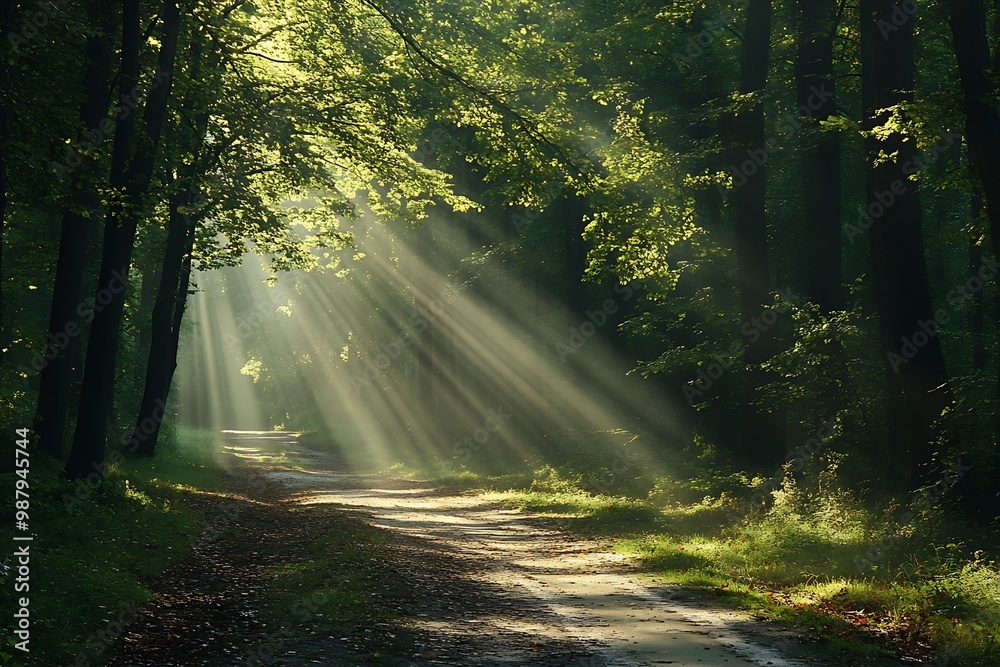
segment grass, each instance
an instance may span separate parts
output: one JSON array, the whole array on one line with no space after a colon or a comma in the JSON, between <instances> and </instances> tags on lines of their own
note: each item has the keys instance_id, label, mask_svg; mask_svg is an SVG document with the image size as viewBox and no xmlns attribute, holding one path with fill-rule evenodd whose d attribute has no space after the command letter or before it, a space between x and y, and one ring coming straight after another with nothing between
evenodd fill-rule
<instances>
[{"instance_id":1,"label":"grass","mask_svg":"<svg viewBox=\"0 0 1000 667\"><path fill-rule=\"evenodd\" d=\"M200 532L200 514L186 503L193 493L220 489L224 473L215 461L215 444L209 434L178 428L175 445L166 441L154 460L124 460L111 469L104 484L96 490L58 478L62 466L38 452L31 453L30 484L30 526L35 538L30 547L31 664L99 664L100 655L107 649L118 625L127 621L150 597L149 584L160 574L187 554L190 540ZM22 652L13 649L13 637L0 646L0 665L23 665ZM6 583L0 590L0 606L10 610L16 601L13 586ZM11 516L13 493L5 493L2 501L6 516ZM0 487L13 490L14 474L3 474Z\"/></svg>"},{"instance_id":2,"label":"grass","mask_svg":"<svg viewBox=\"0 0 1000 667\"><path fill-rule=\"evenodd\" d=\"M294 562L274 566L265 612L271 627L280 627L290 635L300 633L306 636L351 637L364 645L325 646L323 656L337 649L353 649L338 656L338 664L353 664L370 656L377 659L393 655L403 641L396 608L389 603L401 582L386 566L385 541L380 530L351 517L333 512L323 514L320 531L305 547ZM299 508L298 512L318 512L316 508Z\"/></svg>"},{"instance_id":3,"label":"grass","mask_svg":"<svg viewBox=\"0 0 1000 667\"><path fill-rule=\"evenodd\" d=\"M946 502L917 511L915 519L902 526L891 519L901 513L898 507L872 508L839 486L835 458L826 467L795 478L788 475L762 506L748 501L762 496L749 483L740 494L730 479L712 491L704 480L659 480L646 497L595 495L579 487L580 476L546 467L500 491L495 476L482 479L485 496L509 507L546 515L564 529L609 541L616 551L629 555L660 582L692 588L728 605L745 609L758 617L793 625L841 664L871 664L871 656L935 659L954 667L993 667L1000 652L1000 568L991 553L970 547L955 528L965 523ZM460 480L462 488L475 488L475 474L466 472ZM692 488L708 493L692 500Z\"/></svg>"},{"instance_id":4,"label":"grass","mask_svg":"<svg viewBox=\"0 0 1000 667\"><path fill-rule=\"evenodd\" d=\"M946 502L916 512L916 519L902 526L892 520L900 507L871 507L841 489L834 465L789 478L761 506L753 481L727 474L713 478L648 480L634 486L648 492L595 495L586 489L581 471L544 467L534 472L477 474L463 469L441 476L440 483L457 490L479 489L508 506L546 515L566 529L605 540L661 581L694 589L763 618L792 624L821 642L840 664L870 664L870 654L934 657L954 667L993 667L1000 652L1000 570L982 535L962 535L958 528L967 523ZM96 492L58 478L59 464L32 453L30 522L37 539L31 544L32 664L97 664L121 624L149 599L151 582L187 554L190 541L200 530L200 515L188 503L196 494L224 492L226 475L217 461L218 443L213 435L181 428L152 460L126 460L114 467ZM384 564L385 545L379 531L350 518L333 515L321 522L322 530L304 547L302 557L276 568L266 611L274 624L290 622L316 633L373 637L362 653L388 656L402 626L390 601L399 585ZM22 665L10 639L0 649L0 665ZM16 598L10 581L0 588L0 606L12 610ZM219 537L237 542L248 537L232 529ZM0 504L11 516L13 493L0 497ZM14 474L3 474L2 485L12 490Z\"/></svg>"},{"instance_id":5,"label":"grass","mask_svg":"<svg viewBox=\"0 0 1000 667\"><path fill-rule=\"evenodd\" d=\"M330 529L315 538L308 547L301 560L276 566L273 571L273 585L268 604L268 613L275 623L293 617L315 629L335 634L354 624L380 617L385 611L370 605L369 597L372 590L388 583L383 579L384 571L381 567L382 556L378 545L383 541L377 530L353 519L331 516L328 520ZM323 594L313 601L308 594L321 590Z\"/></svg>"}]
</instances>

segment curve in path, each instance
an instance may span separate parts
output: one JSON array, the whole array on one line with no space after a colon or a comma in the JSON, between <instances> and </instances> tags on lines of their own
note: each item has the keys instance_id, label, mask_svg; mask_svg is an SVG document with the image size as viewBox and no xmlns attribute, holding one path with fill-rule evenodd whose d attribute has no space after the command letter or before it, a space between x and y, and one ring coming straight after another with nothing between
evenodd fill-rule
<instances>
[{"instance_id":1,"label":"curve in path","mask_svg":"<svg viewBox=\"0 0 1000 667\"><path fill-rule=\"evenodd\" d=\"M334 472L322 452L298 451L304 470L273 470L266 474L285 485L300 504L333 504L365 512L373 524L421 541L430 548L476 560L473 576L492 586L498 586L541 612L537 616L495 617L474 627L432 628L437 632L537 635L542 638L588 646L587 656L576 656L572 664L623 667L662 665L709 667L735 667L749 665L785 667L823 664L823 660L787 657L796 652L787 638L765 631L744 614L709 608L679 597L676 589L652 587L635 577L623 556L602 550L594 543L537 524L531 515L505 509L478 497L444 494L416 483L382 477ZM469 656L462 665L506 664L494 653L487 657Z\"/></svg>"}]
</instances>

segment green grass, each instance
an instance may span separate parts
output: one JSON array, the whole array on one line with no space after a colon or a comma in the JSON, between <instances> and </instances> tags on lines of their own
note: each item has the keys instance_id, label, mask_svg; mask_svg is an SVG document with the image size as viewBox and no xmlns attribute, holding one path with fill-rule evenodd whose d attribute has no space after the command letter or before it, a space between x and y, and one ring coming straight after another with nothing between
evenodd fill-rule
<instances>
[{"instance_id":1,"label":"green grass","mask_svg":"<svg viewBox=\"0 0 1000 667\"><path fill-rule=\"evenodd\" d=\"M751 479L742 490L728 477L720 485L704 480L658 480L646 497L594 495L580 487L580 476L547 468L537 470L530 481L519 479L500 492L495 479L483 477L484 496L510 507L541 514L577 534L609 540L614 549L631 557L659 581L690 588L763 618L795 625L841 664L868 664L869 655L945 656L952 667L994 667L1000 648L1000 568L991 552L973 550L956 532L966 522L945 504L918 512L914 520L903 527L892 520L900 508L870 508L839 486L835 462L798 479L787 478L765 506L748 502L755 495ZM464 474L464 488L475 488L476 474Z\"/></svg>"},{"instance_id":2,"label":"green grass","mask_svg":"<svg viewBox=\"0 0 1000 667\"><path fill-rule=\"evenodd\" d=\"M224 475L215 458L215 445L210 435L179 428L176 443L165 442L154 460L124 460L111 469L104 484L96 490L58 478L62 466L38 452L31 453L30 484L30 525L36 539L31 543L30 608L32 618L30 652L31 664L62 664L83 656L95 665L118 624L126 620L151 596L148 586L157 576L188 553L190 540L199 533L200 514L189 507L186 501L194 492L218 490ZM10 491L3 494L4 516L10 516L14 482L13 473L0 475L0 487ZM22 652L13 650L12 640L0 648L0 665L22 665ZM15 605L13 586L5 582L0 592L0 604L6 611ZM8 530L5 543L12 544Z\"/></svg>"},{"instance_id":3,"label":"green grass","mask_svg":"<svg viewBox=\"0 0 1000 667\"><path fill-rule=\"evenodd\" d=\"M389 603L402 582L386 566L385 550L387 546L380 530L343 514L325 513L321 523L324 530L309 542L295 560L272 568L272 580L265 611L270 625L285 627L291 635L300 632L310 636L353 637L366 643L363 649L337 656L339 664L349 664L368 655L377 659L392 655L401 643L404 632L398 626L396 608ZM313 508L300 508L293 511L306 513L320 511ZM380 632L372 632L372 628L381 628Z\"/></svg>"}]
</instances>

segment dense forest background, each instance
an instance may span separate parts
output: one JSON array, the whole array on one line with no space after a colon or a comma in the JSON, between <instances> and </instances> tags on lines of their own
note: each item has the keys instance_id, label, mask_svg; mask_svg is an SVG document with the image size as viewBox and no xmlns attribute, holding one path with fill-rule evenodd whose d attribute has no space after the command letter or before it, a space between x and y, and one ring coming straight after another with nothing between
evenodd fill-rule
<instances>
[{"instance_id":1,"label":"dense forest background","mask_svg":"<svg viewBox=\"0 0 1000 667\"><path fill-rule=\"evenodd\" d=\"M994 539L1000 508L1000 306L995 249L1000 240L1000 12L980 0L927 1L743 0L736 2L607 2L305 0L120 2L0 2L0 213L4 225L0 276L0 425L5 434L31 426L35 456L55 459L67 479L97 481L126 456L155 456L162 425L306 431L360 460L418 463L439 473L549 467L595 493L669 496L674 482L692 499L721 491L767 507L782 484L837 483L876 507L909 508L909 519L948 510L981 547Z\"/></svg>"}]
</instances>

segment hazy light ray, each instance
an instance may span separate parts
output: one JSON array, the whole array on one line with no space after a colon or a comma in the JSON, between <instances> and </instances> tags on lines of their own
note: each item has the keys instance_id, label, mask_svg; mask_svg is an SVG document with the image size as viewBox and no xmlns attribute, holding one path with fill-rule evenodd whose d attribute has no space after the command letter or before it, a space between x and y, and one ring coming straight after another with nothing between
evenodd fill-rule
<instances>
[{"instance_id":1,"label":"hazy light ray","mask_svg":"<svg viewBox=\"0 0 1000 667\"><path fill-rule=\"evenodd\" d=\"M431 436L417 418L416 414L401 403L392 404L375 389L362 401L350 393L344 391L343 384L334 382L332 387L324 382L324 386L313 387L306 381L314 395L326 394L331 388L338 394L338 400L352 405L353 421L365 435L366 445L380 451L372 452L387 462L393 462L384 447L380 446L383 441L401 442L407 439L407 418L425 430L425 438L430 440ZM329 331L319 330L312 318L306 316L315 306L315 291L303 290L299 295L298 303L293 309L292 318L293 322L287 325L287 331L279 332L287 338L299 338L307 341L306 348L319 347L329 336ZM381 404L377 411L383 415L382 419L377 419L371 403L376 400ZM323 298L323 313L332 303L332 299ZM323 378L329 378L332 374L329 368L322 371ZM356 415L361 411L366 417L359 420ZM333 366L315 361L312 365ZM392 423L386 423L385 414L391 418ZM373 428L364 428L365 424L377 425ZM334 310L338 310L337 305L331 305Z\"/></svg>"},{"instance_id":2,"label":"hazy light ray","mask_svg":"<svg viewBox=\"0 0 1000 667\"><path fill-rule=\"evenodd\" d=\"M197 274L194 281L206 288L206 292L200 292L192 297L192 316L200 333L195 339L196 365L185 373L188 390L181 392L194 397L194 407L186 406L181 409L197 414L196 422L206 407L209 424L213 429L234 428L258 429L262 427L257 400L251 388L247 386L252 380L237 373L243 362L236 355L233 344L239 337L234 314L228 300L216 298L217 283L206 276ZM245 382L237 381L242 376Z\"/></svg>"},{"instance_id":3,"label":"hazy light ray","mask_svg":"<svg viewBox=\"0 0 1000 667\"><path fill-rule=\"evenodd\" d=\"M512 339L527 337L525 332L512 332L507 330L506 323L515 321L523 327L525 318L502 320L494 316L485 315L481 312L472 317L467 314L462 314L463 325L458 325L456 311L448 311L441 316L442 322L456 332L462 343L472 350L472 355L483 368L480 372L489 373L494 379L502 378L506 392L530 393L535 407L532 411L538 412L539 403L549 403L551 399L535 389L538 385L536 364L553 365L548 360L531 357L529 363L518 366L512 363L511 359L523 359L528 351L524 348L511 348L509 343ZM560 420L563 428L586 423L593 431L606 430L620 424L602 402L590 400L587 394L570 387L572 399L569 403L584 404L584 410L576 409L571 417ZM457 393L463 386L463 378L456 375L448 365L437 370ZM550 385L555 384L551 378L564 375L551 367L545 375ZM486 328L496 330L497 326L504 327L500 335L486 335ZM553 387L552 393L566 394L567 386ZM478 327L473 325L478 319L489 324ZM543 415L542 420L550 421L552 415ZM524 377L534 378L529 382L525 382ZM455 307L460 311L464 306L460 304ZM423 271L417 270L415 274L420 275ZM565 384L565 380L560 380L559 384Z\"/></svg>"},{"instance_id":4,"label":"hazy light ray","mask_svg":"<svg viewBox=\"0 0 1000 667\"><path fill-rule=\"evenodd\" d=\"M656 386L617 379L633 365L597 335L564 364L554 346L585 319L536 286L533 290L501 268L489 264L472 267L477 278L467 286L459 276L470 273L459 261L475 250L470 230L460 234L455 220L431 221L427 229L394 231L373 222L357 237L358 250L365 258L344 266L346 274L290 272L276 278L291 300L291 314L262 317L233 358L223 357L222 343L244 313L273 288L261 285L266 273L249 261L239 269L228 270L199 305L196 364L212 395L239 385L274 412L275 419L293 422L308 413L341 442L346 457L363 448L357 459L374 459L387 464L405 458L428 462L454 459L456 442L480 429L490 410L500 409L513 415L509 423L490 435L487 447L500 459L538 460L559 452L553 441L582 438L610 458L628 437L614 432L636 430L639 422L659 428L661 437L679 427L672 416L665 414ZM382 354L388 354L406 333L411 341L360 389L351 382ZM248 346L264 365L260 385L238 372L250 353ZM224 399L210 401L213 423L221 423L235 409ZM446 289L457 290L439 313L428 311ZM428 319L426 330L416 331L413 317ZM653 443L638 442L635 447L654 451Z\"/></svg>"}]
</instances>

